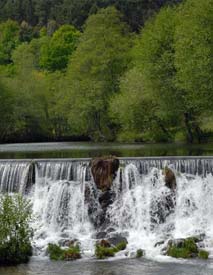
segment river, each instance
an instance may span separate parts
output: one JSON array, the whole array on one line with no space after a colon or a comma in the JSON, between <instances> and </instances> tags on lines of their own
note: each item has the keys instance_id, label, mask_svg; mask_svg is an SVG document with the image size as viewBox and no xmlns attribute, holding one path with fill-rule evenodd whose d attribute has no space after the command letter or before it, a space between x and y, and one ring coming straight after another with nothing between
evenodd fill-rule
<instances>
[{"instance_id":1,"label":"river","mask_svg":"<svg viewBox=\"0 0 213 275\"><path fill-rule=\"evenodd\" d=\"M33 203L33 209L36 219L33 225L35 230L34 240L34 255L29 263L13 267L0 267L0 275L54 275L58 274L71 275L155 275L213 275L213 213L212 209L213 193L213 158L213 144L198 145L172 144L113 144L75 143L35 143L33 144L16 144L0 145L0 191L23 192L27 194ZM96 241L96 231L91 224L84 198L85 187L92 184L91 178L88 174L89 164L88 160L75 160L71 158L86 158L106 154L111 154L122 157L120 170L114 183L115 201L109 209L108 213L111 224L116 232L127 232L128 245L126 253L105 261L98 261L94 259L94 245ZM160 248L155 247L156 242L173 238L186 237L202 233L206 236L203 244L210 253L210 258L206 260L176 260L161 255ZM164 184L162 173L162 168L168 165L175 171L177 179L177 202L173 213L167 218L163 224L158 223L153 226L151 216L156 206L163 202L166 190ZM45 252L48 242L59 241L63 236L80 239L84 259L73 262L55 262L47 259ZM140 248L145 249L145 257L141 259L133 259L130 254ZM33 170L33 177L29 175ZM69 198L68 205L65 198ZM33 182L28 181L33 178ZM193 157L197 155L201 157Z\"/></svg>"}]
</instances>

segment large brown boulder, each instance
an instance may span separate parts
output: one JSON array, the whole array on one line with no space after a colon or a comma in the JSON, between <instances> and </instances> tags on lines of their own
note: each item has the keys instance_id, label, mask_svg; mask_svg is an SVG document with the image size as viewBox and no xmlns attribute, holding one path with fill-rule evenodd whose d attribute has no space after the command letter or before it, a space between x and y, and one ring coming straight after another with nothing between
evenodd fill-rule
<instances>
[{"instance_id":1,"label":"large brown boulder","mask_svg":"<svg viewBox=\"0 0 213 275\"><path fill-rule=\"evenodd\" d=\"M169 168L167 167L165 167L164 171L165 181L165 185L170 189L173 191L177 190L176 189L176 180L174 172Z\"/></svg>"},{"instance_id":2,"label":"large brown boulder","mask_svg":"<svg viewBox=\"0 0 213 275\"><path fill-rule=\"evenodd\" d=\"M119 159L115 158L117 157L110 156L108 157L104 157L96 158L91 161L91 169L92 175L96 184L97 188L103 191L109 190L111 188L113 181L113 180L116 176L119 166Z\"/></svg>"}]
</instances>

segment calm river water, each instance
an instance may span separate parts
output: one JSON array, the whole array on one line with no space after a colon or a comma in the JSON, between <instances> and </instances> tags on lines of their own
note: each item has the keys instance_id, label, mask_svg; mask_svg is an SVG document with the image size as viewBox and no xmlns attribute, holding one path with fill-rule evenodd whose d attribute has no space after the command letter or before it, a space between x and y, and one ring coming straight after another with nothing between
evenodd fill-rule
<instances>
[{"instance_id":1,"label":"calm river water","mask_svg":"<svg viewBox=\"0 0 213 275\"><path fill-rule=\"evenodd\" d=\"M120 157L131 157L154 156L204 156L213 155L213 143L192 145L184 144L151 144L135 143L131 144L117 143L102 143L80 142L60 142L58 143L36 143L14 144L8 144L0 145L0 158L4 159L25 158L82 158L93 157L103 155L107 155L111 154Z\"/></svg>"},{"instance_id":2,"label":"calm river water","mask_svg":"<svg viewBox=\"0 0 213 275\"><path fill-rule=\"evenodd\" d=\"M87 261L65 262L52 262L45 260L32 259L30 263L26 265L22 265L15 267L0 268L0 274L3 275L157 275L213 275L213 263L211 260L203 261L194 261L188 262L184 261L176 262L169 262L165 263L155 262L144 259L134 259L107 261Z\"/></svg>"}]
</instances>

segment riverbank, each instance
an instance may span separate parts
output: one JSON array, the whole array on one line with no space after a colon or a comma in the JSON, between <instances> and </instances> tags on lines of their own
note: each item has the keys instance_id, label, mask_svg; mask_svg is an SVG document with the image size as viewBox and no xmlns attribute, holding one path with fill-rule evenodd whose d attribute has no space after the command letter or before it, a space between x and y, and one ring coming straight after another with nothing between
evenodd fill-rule
<instances>
[{"instance_id":1,"label":"riverbank","mask_svg":"<svg viewBox=\"0 0 213 275\"><path fill-rule=\"evenodd\" d=\"M49 142L45 143L27 143L5 144L0 144L0 159L18 159L31 158L29 159L38 158L83 158L94 157L104 155L115 155L119 157L130 157L163 156L209 156L213 155L213 143L198 144L172 143L152 143L148 144L142 143L103 143L81 142Z\"/></svg>"}]
</instances>

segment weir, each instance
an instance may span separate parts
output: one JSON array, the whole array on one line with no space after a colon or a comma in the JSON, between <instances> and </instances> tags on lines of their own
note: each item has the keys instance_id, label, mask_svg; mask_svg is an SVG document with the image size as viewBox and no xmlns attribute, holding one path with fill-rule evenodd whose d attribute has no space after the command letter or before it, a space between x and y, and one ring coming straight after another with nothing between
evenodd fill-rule
<instances>
[{"instance_id":1,"label":"weir","mask_svg":"<svg viewBox=\"0 0 213 275\"><path fill-rule=\"evenodd\" d=\"M201 234L205 234L204 246L211 252L213 247L212 241L213 237L213 157L157 157L155 158L120 158L120 167L112 186L113 202L109 205L105 217L106 221L100 225L97 221L102 210L98 199L101 191L96 188L90 170L90 159L61 159L9 160L0 160L0 192L20 192L27 196L32 202L34 217L33 226L35 230L34 241L34 255L44 255L47 244L51 242L62 243L68 239L78 239L85 256L91 256L94 252L94 244L97 238L97 234L103 231L109 235L114 233L124 235L128 241L127 248L130 252L140 248L144 249L149 257L161 255L161 246L156 246L156 242L165 242L172 238L178 238ZM177 188L174 202L170 203L172 210L168 206L168 198L171 194L171 190L166 187L162 171L164 167L169 167L174 171L177 182Z\"/></svg>"}]
</instances>

